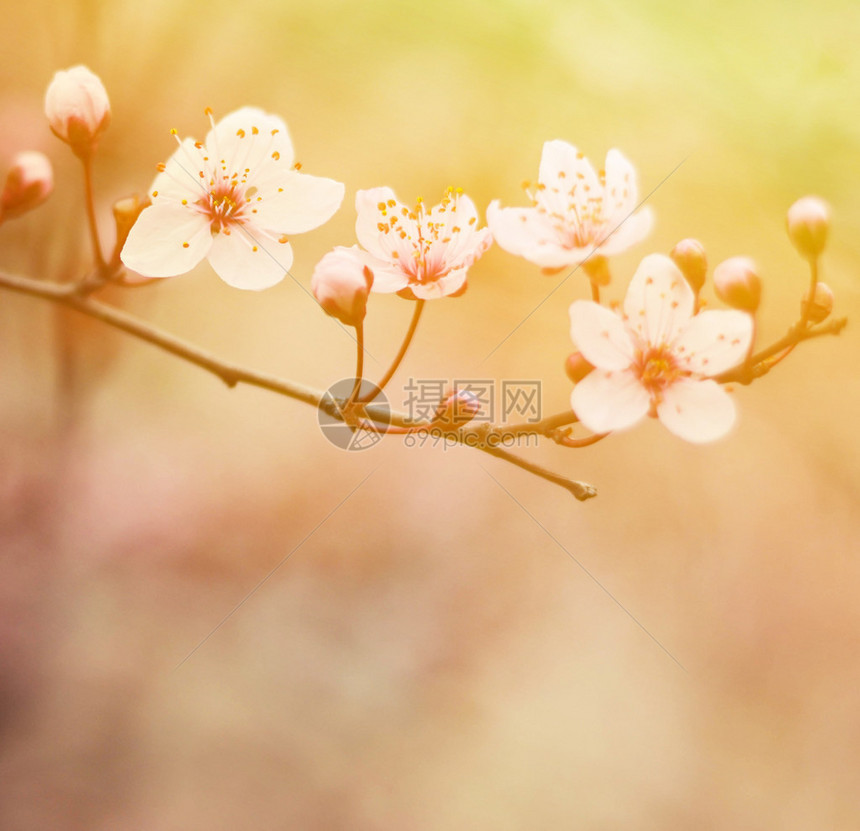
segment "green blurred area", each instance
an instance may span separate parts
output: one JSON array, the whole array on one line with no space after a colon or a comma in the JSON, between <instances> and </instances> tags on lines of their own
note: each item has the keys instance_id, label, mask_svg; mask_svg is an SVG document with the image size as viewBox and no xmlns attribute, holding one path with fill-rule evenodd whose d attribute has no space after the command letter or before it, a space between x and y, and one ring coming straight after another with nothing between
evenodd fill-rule
<instances>
[{"instance_id":1,"label":"green blurred area","mask_svg":"<svg viewBox=\"0 0 860 831\"><path fill-rule=\"evenodd\" d=\"M560 490L476 454L407 449L394 442L365 454L345 454L323 442L312 410L250 389L229 390L193 367L22 298L0 295L0 548L3 552L0 641L4 828L163 829L294 827L312 829L587 828L856 829L860 824L857 688L860 454L860 344L854 329L860 313L860 12L855 2L465 2L49 2L3 3L6 38L0 60L0 166L19 148L42 148L56 165L57 192L37 213L0 229L0 268L65 280L90 268L76 163L43 124L42 95L54 71L82 62L99 74L111 95L113 119L97 158L98 210L108 240L113 199L145 189L175 146L169 130L202 138L207 105L219 116L250 103L284 116L304 171L346 182L345 206L326 226L296 238L294 278L261 295L230 290L204 264L188 276L108 299L226 358L321 388L353 371L353 342L307 298L312 267L331 246L354 243L354 191L387 184L405 201L460 185L480 206L525 204L521 182L535 179L543 141L562 137L599 165L611 146L631 158L658 220L651 238L615 260L609 297L619 298L640 257L693 235L704 242L712 264L735 254L756 258L765 282L761 337L776 338L793 322L808 274L784 234L784 211L798 197L813 192L830 201L835 219L822 270L850 324L841 337L805 344L768 378L736 393L740 426L725 443L693 449L650 422L583 452L522 451L556 469L599 485L599 499L581 506ZM546 410L567 408L571 389L561 367L571 347L566 306L588 292L579 274L559 284L528 263L493 249L473 269L465 296L430 304L401 378L540 378ZM412 308L398 297L373 297L368 318L369 373L377 377L398 345ZM173 668L287 556L285 563L178 670ZM373 476L328 521L326 517L368 473Z\"/></svg>"}]
</instances>

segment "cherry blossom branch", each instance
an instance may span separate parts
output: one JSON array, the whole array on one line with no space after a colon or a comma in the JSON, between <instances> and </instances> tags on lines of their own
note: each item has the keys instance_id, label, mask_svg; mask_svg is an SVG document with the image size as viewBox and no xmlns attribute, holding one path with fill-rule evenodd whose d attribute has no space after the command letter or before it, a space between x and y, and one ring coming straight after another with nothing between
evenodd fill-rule
<instances>
[{"instance_id":1,"label":"cherry blossom branch","mask_svg":"<svg viewBox=\"0 0 860 831\"><path fill-rule=\"evenodd\" d=\"M578 501L584 501L597 495L597 490L592 486L584 482L568 479L540 466L514 455L498 447L482 446L478 448L488 454L509 462L537 476L562 487L569 491Z\"/></svg>"},{"instance_id":2,"label":"cherry blossom branch","mask_svg":"<svg viewBox=\"0 0 860 831\"><path fill-rule=\"evenodd\" d=\"M499 445L513 437L507 427L484 423L462 427L446 426L441 422L431 422L410 428L390 428L378 432L385 433L412 434L426 432L484 452L490 455L504 460L532 474L565 488L579 501L584 501L597 495L597 490L589 484L560 475L502 449ZM589 437L589 441L605 437L606 433L596 437ZM366 429L370 426L365 422L361 422Z\"/></svg>"},{"instance_id":3,"label":"cherry blossom branch","mask_svg":"<svg viewBox=\"0 0 860 831\"><path fill-rule=\"evenodd\" d=\"M747 384L767 373L776 362L768 363L769 359L788 349L792 349L801 342L825 335L838 335L847 323L847 318L837 318L814 327L808 327L800 322L794 325L785 336L770 346L753 355L748 365L744 364L713 377L720 383L737 382L743 384Z\"/></svg>"},{"instance_id":4,"label":"cherry blossom branch","mask_svg":"<svg viewBox=\"0 0 860 831\"><path fill-rule=\"evenodd\" d=\"M0 272L0 287L18 293L43 299L70 308L153 345L216 376L231 388L241 383L264 389L325 410L329 414L338 418L343 418L342 405L324 396L324 392L290 381L250 370L228 363L201 349L111 306L95 300L89 295L102 281L63 284L38 280ZM539 477L565 488L580 501L596 496L596 491L592 486L554 473L494 446L502 436L511 434L507 428L483 424L477 426L452 430L444 432L455 441L509 462ZM368 403L361 407L363 415L377 425L414 426L407 415L391 411L380 405ZM528 425L533 429L541 424L547 431L562 418L568 424L573 413L565 413L537 425Z\"/></svg>"},{"instance_id":5,"label":"cherry blossom branch","mask_svg":"<svg viewBox=\"0 0 860 831\"><path fill-rule=\"evenodd\" d=\"M263 388L318 407L322 393L301 385L238 367L222 361L209 353L170 334L162 331L116 308L92 299L88 294L92 289L92 284L62 284L35 280L0 272L0 287L19 293L41 298L69 307L151 344L202 368L215 375L231 388L241 383Z\"/></svg>"},{"instance_id":6,"label":"cherry blossom branch","mask_svg":"<svg viewBox=\"0 0 860 831\"><path fill-rule=\"evenodd\" d=\"M533 434L549 436L556 430L561 427L578 422L578 418L573 410L569 410L545 418L537 422L530 423L528 422L510 425L505 427L505 433L511 435L526 435Z\"/></svg>"}]
</instances>

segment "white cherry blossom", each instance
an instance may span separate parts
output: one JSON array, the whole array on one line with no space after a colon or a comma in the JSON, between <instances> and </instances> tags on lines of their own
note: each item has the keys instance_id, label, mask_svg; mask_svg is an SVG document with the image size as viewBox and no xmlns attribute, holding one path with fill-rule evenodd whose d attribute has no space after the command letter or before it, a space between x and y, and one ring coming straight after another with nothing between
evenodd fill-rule
<instances>
[{"instance_id":1,"label":"white cherry blossom","mask_svg":"<svg viewBox=\"0 0 860 831\"><path fill-rule=\"evenodd\" d=\"M608 256L618 254L644 238L651 228L653 219L650 207L634 212L638 202L636 174L632 164L616 149L608 150L604 170L596 172L590 162L573 146L559 139L544 143L537 186L528 192L533 206L524 208L502 208L496 199L487 209L488 224L497 243L508 252L522 257L546 269L552 270L579 265L592 256Z\"/></svg>"},{"instance_id":2,"label":"white cherry blossom","mask_svg":"<svg viewBox=\"0 0 860 831\"><path fill-rule=\"evenodd\" d=\"M431 299L465 292L468 269L492 244L492 235L487 228L479 229L477 211L472 200L459 189L448 187L439 205L427 209L420 198L414 208L410 208L401 203L389 187L359 190L356 196L356 236L366 252L366 262L374 274L373 291L384 293L401 292L408 297Z\"/></svg>"},{"instance_id":3,"label":"white cherry blossom","mask_svg":"<svg viewBox=\"0 0 860 831\"><path fill-rule=\"evenodd\" d=\"M316 228L331 218L342 202L345 186L333 180L299 173L285 123L278 117L247 106L232 113L212 125L203 143L186 138L166 164L162 165L149 193L153 204L141 213L122 250L121 259L127 267L146 277L170 277L188 272L205 258L223 281L237 288L258 290L277 284L291 267L293 256L288 236Z\"/></svg>"},{"instance_id":4,"label":"white cherry blossom","mask_svg":"<svg viewBox=\"0 0 860 831\"><path fill-rule=\"evenodd\" d=\"M622 309L617 312L590 301L575 301L570 308L571 334L584 358L596 368L575 386L570 403L583 425L598 433L628 428L647 415L656 416L673 433L690 442L709 442L727 434L735 419L734 405L724 388L711 378L739 364L746 357L752 336L752 316L737 310L711 310L695 313L694 293L672 260L656 253L642 260L629 286Z\"/></svg>"}]
</instances>

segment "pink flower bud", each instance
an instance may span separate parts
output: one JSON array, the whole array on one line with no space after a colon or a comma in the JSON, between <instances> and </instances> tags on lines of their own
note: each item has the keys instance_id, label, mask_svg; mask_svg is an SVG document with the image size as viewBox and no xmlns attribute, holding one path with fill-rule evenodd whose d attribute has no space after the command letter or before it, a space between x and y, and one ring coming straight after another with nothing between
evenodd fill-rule
<instances>
[{"instance_id":1,"label":"pink flower bud","mask_svg":"<svg viewBox=\"0 0 860 831\"><path fill-rule=\"evenodd\" d=\"M814 324L822 322L831 314L834 303L834 296L832 291L825 283L817 282L815 286L815 292L813 301L810 307L809 300L810 294L808 289L805 293L801 304L801 314L809 321Z\"/></svg>"},{"instance_id":2,"label":"pink flower bud","mask_svg":"<svg viewBox=\"0 0 860 831\"><path fill-rule=\"evenodd\" d=\"M480 401L477 395L469 391L463 390L458 390L446 398L440 405L434 416L434 421L455 425L461 425L470 421L480 413L481 409Z\"/></svg>"},{"instance_id":3,"label":"pink flower bud","mask_svg":"<svg viewBox=\"0 0 860 831\"><path fill-rule=\"evenodd\" d=\"M816 259L821 253L825 247L830 221L830 210L828 204L817 196L805 196L794 203L790 208L787 215L787 228L790 239L802 256L810 260Z\"/></svg>"},{"instance_id":4,"label":"pink flower bud","mask_svg":"<svg viewBox=\"0 0 860 831\"><path fill-rule=\"evenodd\" d=\"M311 290L325 312L347 325L358 326L365 318L367 298L373 281L373 274L369 267L365 265L357 246L351 248L337 247L322 258L315 268L311 281Z\"/></svg>"},{"instance_id":5,"label":"pink flower bud","mask_svg":"<svg viewBox=\"0 0 860 831\"><path fill-rule=\"evenodd\" d=\"M0 200L0 216L4 219L15 217L30 211L46 200L53 190L53 175L51 163L45 155L37 151L24 151L17 154L12 161L12 166L7 176Z\"/></svg>"},{"instance_id":6,"label":"pink flower bud","mask_svg":"<svg viewBox=\"0 0 860 831\"><path fill-rule=\"evenodd\" d=\"M565 363L565 371L571 381L575 384L582 380L594 369L593 365L588 362L584 357L581 352L577 351L568 356Z\"/></svg>"},{"instance_id":7,"label":"pink flower bud","mask_svg":"<svg viewBox=\"0 0 860 831\"><path fill-rule=\"evenodd\" d=\"M45 100L45 111L52 131L61 139L69 144L76 155L84 159L95 149L100 133L106 129L110 120L110 106L107 93L100 79L85 66L80 65L56 73L47 90Z\"/></svg>"},{"instance_id":8,"label":"pink flower bud","mask_svg":"<svg viewBox=\"0 0 860 831\"><path fill-rule=\"evenodd\" d=\"M714 272L714 282L717 295L726 303L734 308L751 313L755 312L759 306L761 294L761 282L757 272L755 263L748 257L733 257L726 260L717 266Z\"/></svg>"},{"instance_id":9,"label":"pink flower bud","mask_svg":"<svg viewBox=\"0 0 860 831\"><path fill-rule=\"evenodd\" d=\"M682 273L688 283L697 295L704 285L707 272L707 260L705 250L702 244L697 239L688 238L679 242L671 251L670 257Z\"/></svg>"}]
</instances>

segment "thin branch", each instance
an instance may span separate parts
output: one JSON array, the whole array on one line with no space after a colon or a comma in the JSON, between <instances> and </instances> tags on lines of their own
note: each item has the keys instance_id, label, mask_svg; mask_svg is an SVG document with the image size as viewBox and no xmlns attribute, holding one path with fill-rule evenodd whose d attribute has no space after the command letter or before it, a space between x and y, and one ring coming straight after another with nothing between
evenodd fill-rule
<instances>
[{"instance_id":1,"label":"thin branch","mask_svg":"<svg viewBox=\"0 0 860 831\"><path fill-rule=\"evenodd\" d=\"M838 318L813 328L802 328L799 323L792 327L786 335L775 343L752 356L749 369L745 364L713 377L720 383L736 382L746 384L767 373L772 366L766 362L771 358L803 341L826 335L838 335L847 323L847 318Z\"/></svg>"},{"instance_id":2,"label":"thin branch","mask_svg":"<svg viewBox=\"0 0 860 831\"><path fill-rule=\"evenodd\" d=\"M241 383L265 389L325 410L334 417L342 418L342 406L320 391L299 384L232 365L197 347L113 307L95 300L86 293L92 287L88 284L60 284L0 273L0 288L43 299L68 307L151 344L215 375L231 388ZM491 445L497 436L509 433L504 426L496 427L484 424L478 434L474 430L460 429L448 432L457 442L505 460L525 470L564 488L581 501L596 495L596 490L591 486L554 473ZM381 405L363 404L362 414L377 424L404 427L415 426L406 414L394 412ZM571 413L545 420L546 424L558 422L558 418L570 419Z\"/></svg>"},{"instance_id":3,"label":"thin branch","mask_svg":"<svg viewBox=\"0 0 860 831\"><path fill-rule=\"evenodd\" d=\"M597 495L597 490L592 486L583 482L569 479L499 448L484 445L477 448L490 455L507 461L539 477L565 488L579 501L584 501Z\"/></svg>"},{"instance_id":4,"label":"thin branch","mask_svg":"<svg viewBox=\"0 0 860 831\"><path fill-rule=\"evenodd\" d=\"M528 422L506 426L504 427L503 432L507 434L518 435L523 435L534 434L547 436L555 430L561 427L578 422L578 418L573 410L568 410L545 418L537 422L530 423Z\"/></svg>"},{"instance_id":5,"label":"thin branch","mask_svg":"<svg viewBox=\"0 0 860 831\"><path fill-rule=\"evenodd\" d=\"M318 407L323 393L295 383L232 365L193 345L138 319L127 313L82 294L82 290L74 284L59 284L0 273L0 286L16 292L45 299L66 306L153 345L188 362L196 365L215 375L231 388L241 383L263 388Z\"/></svg>"}]
</instances>

